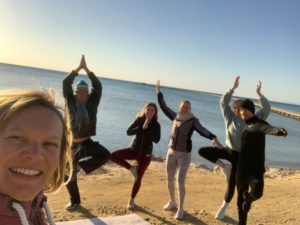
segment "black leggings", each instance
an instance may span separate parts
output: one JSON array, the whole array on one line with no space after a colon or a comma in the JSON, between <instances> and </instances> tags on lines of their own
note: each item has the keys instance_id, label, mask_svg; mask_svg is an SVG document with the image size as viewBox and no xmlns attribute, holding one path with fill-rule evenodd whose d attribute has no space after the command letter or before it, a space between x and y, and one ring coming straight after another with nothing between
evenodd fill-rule
<instances>
[{"instance_id":1,"label":"black leggings","mask_svg":"<svg viewBox=\"0 0 300 225\"><path fill-rule=\"evenodd\" d=\"M236 179L235 178L237 169L237 165L239 156L239 152L237 151L232 150L228 148L219 149L215 147L203 147L199 149L199 155L211 162L215 164L218 159L224 159L230 162L232 166L230 176L228 180L227 189L224 198L224 200L228 203L231 201L234 195L236 183Z\"/></svg>"},{"instance_id":2,"label":"black leggings","mask_svg":"<svg viewBox=\"0 0 300 225\"><path fill-rule=\"evenodd\" d=\"M73 163L73 167L74 169L72 174L71 175L71 179L67 184L66 186L69 194L71 203L73 204L77 203L77 204L81 203L80 195L77 180L77 175L78 171L77 168L77 164L79 164L86 173L88 173L101 166L107 162L110 158L110 153L105 147L101 145L97 142L95 142L91 139L88 139L84 141L79 143L74 143L72 144L72 148L74 156ZM92 156L94 157L90 160L79 162L81 158ZM65 180L69 179L66 175Z\"/></svg>"},{"instance_id":3,"label":"black leggings","mask_svg":"<svg viewBox=\"0 0 300 225\"><path fill-rule=\"evenodd\" d=\"M238 193L237 204L239 220L239 225L246 225L247 221L247 216L248 212L243 211L242 205L244 201L243 195L244 191L249 192L248 199L247 197L246 201L250 206L253 201L254 201L262 197L263 193L264 185L264 172L253 173L253 172L240 168L239 168L237 172L236 178L237 182L237 189ZM249 190L249 186L250 188L250 193Z\"/></svg>"}]
</instances>

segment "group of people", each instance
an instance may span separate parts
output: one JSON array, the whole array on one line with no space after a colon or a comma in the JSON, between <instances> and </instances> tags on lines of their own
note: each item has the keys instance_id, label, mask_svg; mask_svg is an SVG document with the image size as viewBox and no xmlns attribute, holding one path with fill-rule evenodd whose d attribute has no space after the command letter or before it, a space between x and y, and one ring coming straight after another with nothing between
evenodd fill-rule
<instances>
[{"instance_id":1,"label":"group of people","mask_svg":"<svg viewBox=\"0 0 300 225\"><path fill-rule=\"evenodd\" d=\"M127 129L127 135L133 136L130 146L111 152L98 142L91 139L96 135L97 112L102 94L102 84L95 74L88 69L84 56L82 56L79 66L65 77L63 81L63 94L65 101L65 111L56 104L52 91L38 90L0 91L0 220L6 224L28 224L32 225L45 224L54 224L44 193L56 190L65 182L71 200L66 206L66 210L74 210L80 205L81 201L77 180L77 174L80 169L88 173L100 167L110 160L130 171L134 177L134 181L127 207L133 210L135 206L135 198L141 186L142 178L152 159L153 144L159 142L161 137L161 128L158 119L158 108L155 102L148 102L141 110ZM190 102L185 99L180 102L178 110L169 108L161 91L160 80L156 84L156 91L159 106L164 114L172 121L172 128L169 140L166 161L166 171L169 200L163 208L168 211L176 209L175 219L184 219L185 180L191 160L192 142L191 137L195 131L212 142L212 146L199 148L199 155L223 168L227 177L227 190L222 204L216 215L216 219L222 219L237 187L238 197L237 201L239 220L239 225L245 225L252 202L262 197L264 184L265 138L266 134L281 136L287 136L286 129L272 127L265 120L270 112L270 106L268 101L261 93L261 85L259 81L256 90L263 108L255 113L255 106L252 100L247 99L234 101L232 109L230 104L234 91L239 86L239 75L235 80L233 86L221 97L220 104L226 127L226 136L225 147L221 144L215 135L202 125L198 118L192 112ZM73 91L73 83L81 70L85 71L91 83L91 89L85 80L79 81ZM175 184L175 175L178 185L178 201L176 201Z\"/></svg>"}]
</instances>

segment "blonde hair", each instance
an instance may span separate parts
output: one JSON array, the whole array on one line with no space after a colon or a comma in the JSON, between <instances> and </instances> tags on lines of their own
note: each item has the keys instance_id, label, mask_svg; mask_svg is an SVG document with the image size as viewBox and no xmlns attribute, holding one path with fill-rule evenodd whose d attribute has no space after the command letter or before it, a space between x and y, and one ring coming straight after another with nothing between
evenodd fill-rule
<instances>
[{"instance_id":1,"label":"blonde hair","mask_svg":"<svg viewBox=\"0 0 300 225\"><path fill-rule=\"evenodd\" d=\"M62 108L55 101L55 94L53 90L39 89L17 89L15 90L4 90L0 91L0 130L2 130L8 125L10 121L27 108L31 106L40 106L45 107L55 112L59 118L62 123L63 127L63 133L61 142L61 146L58 166L55 171L53 175L44 188L43 191L47 192L51 192L56 190L64 183L64 179L66 174L66 169L67 163L70 167L70 175L72 171L72 150L71 152L72 135L70 131L70 121L67 117L68 115L63 116L63 112Z\"/></svg>"}]
</instances>

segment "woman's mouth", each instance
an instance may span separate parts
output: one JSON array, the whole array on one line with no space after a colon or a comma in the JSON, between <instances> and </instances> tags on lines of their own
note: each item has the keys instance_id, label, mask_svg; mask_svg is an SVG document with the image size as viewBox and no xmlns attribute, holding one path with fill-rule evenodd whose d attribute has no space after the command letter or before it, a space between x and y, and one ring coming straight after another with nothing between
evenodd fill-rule
<instances>
[{"instance_id":1,"label":"woman's mouth","mask_svg":"<svg viewBox=\"0 0 300 225\"><path fill-rule=\"evenodd\" d=\"M42 172L38 170L29 169L19 168L10 168L10 169L12 172L28 176L37 176L41 174Z\"/></svg>"}]
</instances>

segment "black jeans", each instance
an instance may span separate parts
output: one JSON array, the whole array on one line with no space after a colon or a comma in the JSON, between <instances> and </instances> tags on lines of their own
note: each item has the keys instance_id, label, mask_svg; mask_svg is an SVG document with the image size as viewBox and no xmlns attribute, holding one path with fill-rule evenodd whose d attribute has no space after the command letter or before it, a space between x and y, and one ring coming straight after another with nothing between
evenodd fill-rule
<instances>
[{"instance_id":1,"label":"black jeans","mask_svg":"<svg viewBox=\"0 0 300 225\"><path fill-rule=\"evenodd\" d=\"M239 225L246 225L247 223L247 216L248 212L245 212L242 207L244 201L243 194L244 192L249 192L249 195L248 196L246 200L247 204L251 206L251 203L256 200L262 197L263 193L264 185L264 172L255 172L242 168L238 168L236 179L237 181L237 189L238 193L237 204L239 220ZM249 187L250 188L250 192L249 191Z\"/></svg>"},{"instance_id":2,"label":"black jeans","mask_svg":"<svg viewBox=\"0 0 300 225\"><path fill-rule=\"evenodd\" d=\"M80 195L77 180L77 175L78 171L77 169L77 165L80 160L80 159L91 156L93 157L93 159L89 161L89 160L83 162L83 164L79 163L87 173L88 173L97 168L105 164L110 158L110 152L103 146L97 142L95 142L91 139L88 139L84 141L79 143L74 143L72 144L72 148L74 156L73 163L73 167L74 169L70 180L66 186L69 194L71 203L74 204L76 203L79 204L81 203ZM66 175L65 180L69 179Z\"/></svg>"},{"instance_id":3,"label":"black jeans","mask_svg":"<svg viewBox=\"0 0 300 225\"><path fill-rule=\"evenodd\" d=\"M199 149L199 155L211 162L215 164L218 159L224 159L230 162L232 166L230 176L228 180L227 189L224 198L224 200L228 203L231 201L234 195L236 183L236 177L237 165L239 156L239 152L237 151L232 150L228 148L219 149L215 147L204 147Z\"/></svg>"}]
</instances>

